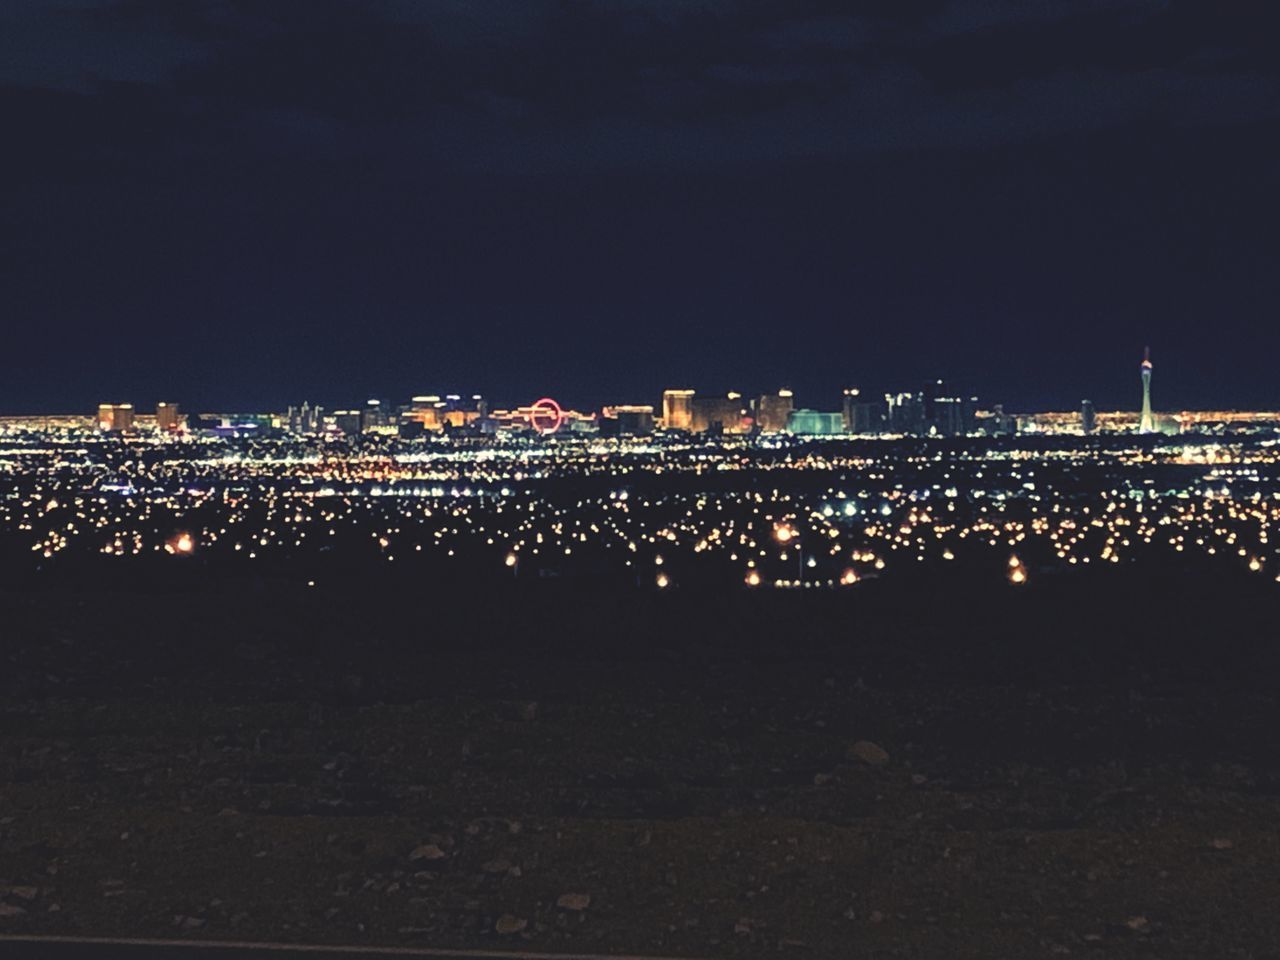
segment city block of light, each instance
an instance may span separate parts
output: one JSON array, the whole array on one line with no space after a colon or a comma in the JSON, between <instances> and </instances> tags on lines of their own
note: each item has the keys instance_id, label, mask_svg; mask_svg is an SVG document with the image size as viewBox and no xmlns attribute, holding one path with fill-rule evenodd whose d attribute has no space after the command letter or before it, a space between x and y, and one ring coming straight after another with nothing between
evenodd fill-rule
<instances>
[{"instance_id":1,"label":"city block of light","mask_svg":"<svg viewBox=\"0 0 1280 960\"><path fill-rule=\"evenodd\" d=\"M1087 399L1078 411L1018 414L949 393L942 382L873 399L850 387L832 410L801 407L788 389L756 396L708 396L686 388L665 390L660 405L620 404L589 413L564 409L548 396L514 409L492 409L482 396L423 395L398 404L377 400L333 412L305 403L281 412L185 414L171 401L144 415L127 403L103 403L94 415L0 418L0 467L9 491L0 504L0 532L7 561L35 576L186 563L204 571L279 576L313 587L336 589L353 573L507 578L612 578L644 588L851 589L872 579L951 573L1003 578L1016 588L1057 572L1159 562L1280 580L1280 545L1270 541L1280 514L1280 412L1155 412L1149 353L1137 370L1134 410L1099 413Z\"/></svg>"}]
</instances>

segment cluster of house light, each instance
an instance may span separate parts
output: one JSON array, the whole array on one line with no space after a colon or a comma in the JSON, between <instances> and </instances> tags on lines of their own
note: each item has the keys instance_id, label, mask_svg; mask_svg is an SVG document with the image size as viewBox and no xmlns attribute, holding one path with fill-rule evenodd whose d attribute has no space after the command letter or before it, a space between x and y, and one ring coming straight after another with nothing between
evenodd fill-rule
<instances>
[{"instance_id":1,"label":"cluster of house light","mask_svg":"<svg viewBox=\"0 0 1280 960\"><path fill-rule=\"evenodd\" d=\"M571 574L586 555L593 570L612 568L664 589L712 574L754 587L837 588L905 572L924 562L977 562L1018 586L1051 569L1135 561L1154 555L1213 558L1255 575L1280 565L1270 529L1280 522L1280 448L1267 441L1100 450L1078 446L947 449L920 446L768 448L733 441L680 447L592 442L379 453L280 441L169 443L93 440L59 443L43 438L0 442L0 472L8 492L0 501L0 538L19 540L44 570L77 551L110 557L301 558L325 549L365 550L371 562L439 561L519 576L539 571Z\"/></svg>"}]
</instances>

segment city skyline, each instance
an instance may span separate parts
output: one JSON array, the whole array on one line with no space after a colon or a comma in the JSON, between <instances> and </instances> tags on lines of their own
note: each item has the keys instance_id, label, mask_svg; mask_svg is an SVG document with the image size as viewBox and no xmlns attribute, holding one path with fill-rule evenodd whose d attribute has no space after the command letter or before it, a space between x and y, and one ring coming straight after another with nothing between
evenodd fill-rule
<instances>
[{"instance_id":1,"label":"city skyline","mask_svg":"<svg viewBox=\"0 0 1280 960\"><path fill-rule=\"evenodd\" d=\"M553 376L524 375L507 387L488 377L465 383L449 375L400 375L380 380L372 374L355 377L346 388L333 380L323 380L314 391L286 392L270 372L233 390L204 386L188 377L188 368L178 367L176 375L162 377L155 371L142 371L133 377L111 376L112 387L89 394L86 380L77 379L45 393L16 393L13 381L0 385L0 415L69 415L102 402L137 402L140 407L180 397L185 409L228 410L281 410L304 399L331 409L361 403L368 398L389 399L431 393L480 393L502 405L516 406L550 393L571 408L593 410L616 404L660 403L664 388L648 370L632 370L588 391L573 388L573 376L557 382ZM802 371L798 377L761 379L746 374L757 365L744 363L742 376L722 374L676 378L687 384L697 382L700 394L742 393L750 397L766 390L789 389L798 396L839 399L840 394L854 384L867 395L889 394L941 381L957 394L981 395L984 403L999 403L1010 411L1030 413L1075 409L1083 399L1090 399L1098 409L1119 411L1141 406L1141 387L1135 389L1131 376L1133 350L1126 360L1110 348L1106 351L1107 368L1081 371L1079 390L1073 390L1070 370L1060 379L1041 378L1038 389L1001 393L997 387L1007 380L998 374L986 381L962 370L949 376L945 370L892 381L885 372L841 379L818 371ZM1179 344L1160 345L1161 373L1158 410L1280 410L1280 391L1271 390L1268 380L1258 386L1210 391ZM632 391L623 386L631 379L655 384ZM1248 403L1240 399L1253 396L1260 402Z\"/></svg>"},{"instance_id":2,"label":"city skyline","mask_svg":"<svg viewBox=\"0 0 1280 960\"><path fill-rule=\"evenodd\" d=\"M1011 436L1018 434L1179 434L1266 433L1280 430L1280 411L1202 410L1155 411L1151 395L1152 364L1149 345L1139 366L1142 398L1140 410L1099 410L1093 401L1084 397L1075 411L1016 411L955 392L954 386L938 379L916 390L872 394L855 387L843 389L838 411L804 405L788 387L748 396L736 391L716 394L685 387L664 389L660 404L610 403L586 412L564 406L548 395L528 403L503 406L480 394L418 394L400 402L384 397L338 408L304 400L281 411L236 410L184 412L177 401L159 401L150 415L131 402L100 402L95 418L80 414L0 415L0 427L23 430L96 428L101 433L130 434L149 432L214 436L278 435L348 437L370 434L394 435L405 441L446 434L463 438L495 437L504 434L585 435L619 439L645 437L655 433L738 436L791 436L801 438L896 436L925 437Z\"/></svg>"},{"instance_id":3,"label":"city skyline","mask_svg":"<svg viewBox=\"0 0 1280 960\"><path fill-rule=\"evenodd\" d=\"M587 402L577 402L564 390L542 388L525 397L514 396L510 391L492 393L473 385L461 390L435 388L431 395L419 388L403 391L373 389L362 395L330 385L327 394L280 398L267 404L253 403L231 397L206 403L192 402L188 391L180 402L185 410L220 410L228 412L281 411L304 402L331 409L358 407L366 401L395 402L399 399L432 395L439 397L482 396L494 407L515 408L550 393L561 399L564 407L597 412L608 407L650 404L660 410L664 393L674 388L661 387L644 396L602 395ZM969 386L950 378L928 377L879 389L862 383L852 388L866 397L889 397L900 392L925 392L935 384L958 396L980 396L985 408L998 406L1012 413L1025 414L1060 412L1078 408L1083 401L1102 411L1123 412L1134 406L1122 397L1112 404L1083 393L1077 400L1060 404L1020 405L991 394L978 385ZM701 396L741 395L752 399L777 390L801 399L801 405L823 410L849 392L852 385L846 382L826 398L795 389L790 383L775 383L762 388L742 390L732 386L720 390L682 384L681 389L693 390ZM139 409L172 401L180 387L162 393L155 399L143 397L142 402L134 402L138 391L127 386L109 401L97 396L89 406L105 403L132 405ZM1272 405L1251 406L1218 402L1194 405L1171 403L1158 407L1167 413L1219 410L1280 410L1280 398ZM21 402L0 410L0 416L75 416L78 411L69 404L40 408ZM1141 393L1137 408L1140 412L1149 399L1150 346L1143 347ZM1100 397L1114 396L1125 392L1112 385L1099 392ZM249 398L262 392L250 390Z\"/></svg>"}]
</instances>

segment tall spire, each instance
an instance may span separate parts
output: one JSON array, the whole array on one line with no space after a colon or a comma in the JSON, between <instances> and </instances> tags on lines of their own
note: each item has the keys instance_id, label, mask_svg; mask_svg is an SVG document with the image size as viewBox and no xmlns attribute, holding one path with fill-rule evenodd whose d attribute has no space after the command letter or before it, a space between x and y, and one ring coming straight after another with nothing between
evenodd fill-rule
<instances>
[{"instance_id":1,"label":"tall spire","mask_svg":"<svg viewBox=\"0 0 1280 960\"><path fill-rule=\"evenodd\" d=\"M1143 392L1142 410L1139 425L1139 433L1146 434L1155 432L1154 416L1151 408L1150 387L1152 368L1150 357L1150 350L1149 346L1144 349L1144 358L1140 367Z\"/></svg>"}]
</instances>

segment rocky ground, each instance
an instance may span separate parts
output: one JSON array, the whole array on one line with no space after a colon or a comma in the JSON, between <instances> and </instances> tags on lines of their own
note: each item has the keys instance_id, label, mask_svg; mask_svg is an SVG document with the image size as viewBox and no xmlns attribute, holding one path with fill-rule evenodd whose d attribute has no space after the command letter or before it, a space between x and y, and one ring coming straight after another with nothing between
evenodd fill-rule
<instances>
[{"instance_id":1,"label":"rocky ground","mask_svg":"<svg viewBox=\"0 0 1280 960\"><path fill-rule=\"evenodd\" d=\"M953 589L920 596L877 586L851 595L579 596L552 586L451 604L445 595L343 598L271 589L221 595L40 593L0 597L5 665L0 716L0 933L60 933L722 956L871 957L1280 957L1280 769L1276 605L1269 595L1204 584L1172 584L1142 610L1129 609L1129 587L1066 583L1030 591Z\"/></svg>"}]
</instances>

